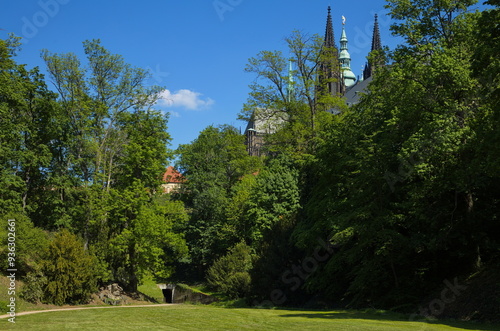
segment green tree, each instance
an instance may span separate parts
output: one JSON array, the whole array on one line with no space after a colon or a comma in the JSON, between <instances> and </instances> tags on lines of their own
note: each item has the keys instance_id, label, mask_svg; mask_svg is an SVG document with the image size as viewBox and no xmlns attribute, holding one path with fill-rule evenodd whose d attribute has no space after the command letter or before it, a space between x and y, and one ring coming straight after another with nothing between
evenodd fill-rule
<instances>
[{"instance_id":1,"label":"green tree","mask_svg":"<svg viewBox=\"0 0 500 331\"><path fill-rule=\"evenodd\" d=\"M90 299L90 295L96 290L96 276L94 268L96 262L95 257L90 255L84 248L83 244L76 235L70 233L67 229L63 229L55 235L43 257L41 270L47 281L44 291L44 296L43 301L47 303L52 303L57 305L86 303Z\"/></svg>"},{"instance_id":2,"label":"green tree","mask_svg":"<svg viewBox=\"0 0 500 331\"><path fill-rule=\"evenodd\" d=\"M407 45L400 45L400 47L407 50L414 49L427 45L434 45L441 44L445 46L451 45L456 42L455 35L461 32L456 29L456 18L461 15L468 12L469 7L477 3L477 0L443 0L439 1L425 0L420 1L412 0L387 0L388 4L385 7L390 10L390 14L393 19L399 21L390 26L393 33L404 38Z\"/></svg>"},{"instance_id":3,"label":"green tree","mask_svg":"<svg viewBox=\"0 0 500 331\"><path fill-rule=\"evenodd\" d=\"M220 235L223 240L229 242L234 242L238 240L243 240L248 241L251 237L252 225L248 217L248 214L250 206L250 198L252 194L257 188L256 173L248 174L242 177L241 180L234 185L231 193L225 213L226 220L222 226Z\"/></svg>"},{"instance_id":4,"label":"green tree","mask_svg":"<svg viewBox=\"0 0 500 331\"><path fill-rule=\"evenodd\" d=\"M167 132L167 118L159 112L152 110L121 113L118 123L124 136L122 151L114 161L118 167L112 179L114 180L110 194L110 204L108 228L109 252L105 243L101 246L102 252L112 269L115 279L119 279L134 292L146 274L151 273L159 279L165 280L173 273L171 262L186 255L186 249L183 237L177 230L185 223L187 215L182 204L157 198L160 191L161 175L172 152L166 148L170 138Z\"/></svg>"},{"instance_id":5,"label":"green tree","mask_svg":"<svg viewBox=\"0 0 500 331\"><path fill-rule=\"evenodd\" d=\"M17 39L12 37L7 40L0 40L0 99L0 128L2 132L0 136L0 182L2 183L0 193L0 212L12 212L21 211L29 213L35 211L38 205L34 202L42 187L47 186L47 174L46 169L50 166L51 156L49 148L50 142L54 137L52 133L51 114L55 107L55 94L48 90L37 67L29 71L22 65L17 65L13 58L17 45Z\"/></svg>"},{"instance_id":6,"label":"green tree","mask_svg":"<svg viewBox=\"0 0 500 331\"><path fill-rule=\"evenodd\" d=\"M41 229L34 227L30 219L24 213L10 213L8 214L0 214L1 219L3 220L0 229L1 246L0 249L0 258L7 263L9 257L13 258L15 262L16 276L23 277L34 271L39 270L40 266L40 261L42 254L46 249L49 242L47 233ZM13 232L15 237L15 251L9 250L12 246L8 246L9 240L8 232Z\"/></svg>"},{"instance_id":7,"label":"green tree","mask_svg":"<svg viewBox=\"0 0 500 331\"><path fill-rule=\"evenodd\" d=\"M223 292L231 298L237 298L242 297L248 294L250 288L251 278L249 272L252 265L252 259L250 247L247 246L244 242L240 242L230 249L228 253L216 260L208 270L207 275L207 280L209 284L217 290Z\"/></svg>"},{"instance_id":8,"label":"green tree","mask_svg":"<svg viewBox=\"0 0 500 331\"><path fill-rule=\"evenodd\" d=\"M474 77L475 31L479 14L466 12L468 2L444 1L390 1L391 14L397 21L392 30L408 41L392 53L392 66L380 69L369 88L369 92L356 107L343 113L330 129L330 136L318 150L318 163L314 165L317 178L303 215L293 235L299 247L307 250L317 237L327 238L337 251L323 266L305 282L309 290L322 292L331 297L343 297L354 305L363 306L369 304L391 307L419 302L424 291L445 279L473 271L481 262L493 258L497 243L496 206L498 175L484 171L484 156L486 137L494 137L483 128L491 108L481 100L481 77Z\"/></svg>"},{"instance_id":9,"label":"green tree","mask_svg":"<svg viewBox=\"0 0 500 331\"><path fill-rule=\"evenodd\" d=\"M227 237L223 233L227 234L227 214L234 188L244 175L252 173L258 169L260 163L259 159L249 156L246 151L244 143L244 137L232 126L223 126L218 128L211 126L201 132L197 139L190 144L180 146L178 152L180 156L177 165L187 179L185 199L186 205L191 211L190 219L186 234L193 264L199 269L202 275L215 258L221 255L230 247L239 241L238 237Z\"/></svg>"},{"instance_id":10,"label":"green tree","mask_svg":"<svg viewBox=\"0 0 500 331\"><path fill-rule=\"evenodd\" d=\"M120 55L112 54L101 45L99 40L91 40L83 43L88 65L84 67L75 54L53 54L46 50L41 53L50 76L59 95L59 100L62 110L58 119L58 139L54 144L54 161L51 168L54 194L62 200L74 200L69 203L58 201L53 197L50 201L55 204L54 209L61 209L60 213L54 214L61 220L51 220L52 224L72 227L81 232L87 244L92 238L100 238L99 232L102 228L101 223L106 221L106 211L98 201L107 201L110 189L116 181L117 169L123 165L117 160L123 154L132 150L124 151L130 131L124 128L123 120L131 113L135 113L127 118L137 123L138 119L133 117L148 111L156 103L161 87L145 87L145 81L149 76L148 72L139 68L134 68L127 64ZM165 158L160 157L158 162L165 162ZM144 161L135 159L138 164Z\"/></svg>"},{"instance_id":11,"label":"green tree","mask_svg":"<svg viewBox=\"0 0 500 331\"><path fill-rule=\"evenodd\" d=\"M270 159L270 164L259 173L252 191L249 198L247 215L251 228L250 239L255 246L261 241L265 232L270 230L280 219L293 219L296 215L300 208L300 200L299 179L298 172L285 157L280 157L275 159Z\"/></svg>"},{"instance_id":12,"label":"green tree","mask_svg":"<svg viewBox=\"0 0 500 331\"><path fill-rule=\"evenodd\" d=\"M481 121L477 121L477 129L480 136L481 144L485 149L479 151L487 164L485 171L493 176L499 173L500 165L499 159L500 151L498 147L500 136L496 128L500 120L500 115L496 109L499 109L500 103L500 60L491 54L497 54L500 50L499 28L496 23L500 18L500 2L496 0L491 0L486 3L496 8L483 11L478 21L477 27L474 31L473 37L475 42L474 53L472 59L472 64L473 72L479 84L478 88L480 92L481 104L485 104L485 107L478 107L480 117Z\"/></svg>"},{"instance_id":13,"label":"green tree","mask_svg":"<svg viewBox=\"0 0 500 331\"><path fill-rule=\"evenodd\" d=\"M248 100L239 116L240 119L250 120L257 109L264 109L275 117L283 119L284 125L278 133L266 139L269 150L274 152L279 151L299 154L312 152L318 143L317 139L325 124L331 121L331 115L323 110L334 108L340 110L344 109L345 105L341 98L319 92L324 90L319 85L319 65L325 61L336 62L332 58L335 53L325 48L323 39L317 35L310 36L295 30L285 41L291 55L289 59L285 58L281 51L262 51L255 57L249 59L245 71L256 75L256 80L250 87L251 89ZM294 70L289 71L289 61L293 63ZM324 79L320 84L329 84L331 80Z\"/></svg>"},{"instance_id":14,"label":"green tree","mask_svg":"<svg viewBox=\"0 0 500 331\"><path fill-rule=\"evenodd\" d=\"M41 53L59 96L58 105L52 113L51 121L55 123L49 149L53 155L46 170L48 177L37 214L42 214L40 218L34 213L39 225L49 228L65 227L72 229L84 238L85 247L99 256L99 267L103 274L102 279L113 277L134 291L146 273L153 273L156 277L165 279L172 272L170 261L186 254L182 235L178 234L176 223L184 223L185 212L183 207L175 203L160 202L156 195L160 190L161 176L172 153L167 147L171 138L167 131L168 118L152 108L158 99L161 88L156 86L146 87L145 81L149 76L148 71L128 65L120 55L112 54L102 46L99 40L83 42L86 59L85 65L73 54L53 54L46 50ZM148 235L152 240L147 244Z\"/></svg>"},{"instance_id":15,"label":"green tree","mask_svg":"<svg viewBox=\"0 0 500 331\"><path fill-rule=\"evenodd\" d=\"M114 204L111 210L111 216L116 227L112 233L105 249L105 257L113 273L113 279L121 282L131 291L137 291L137 287L147 275L153 275L157 281L165 281L174 273L174 265L177 260L186 256L188 252L183 233L179 232L187 221L187 214L182 203L178 201L172 201L158 196L151 198L140 181L135 180L133 185L125 190L112 190Z\"/></svg>"}]
</instances>

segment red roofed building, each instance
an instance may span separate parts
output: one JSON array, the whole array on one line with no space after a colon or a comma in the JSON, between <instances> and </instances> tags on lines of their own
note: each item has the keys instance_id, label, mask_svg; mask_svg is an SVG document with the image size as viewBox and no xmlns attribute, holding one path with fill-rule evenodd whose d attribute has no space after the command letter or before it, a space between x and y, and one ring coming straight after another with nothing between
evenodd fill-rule
<instances>
[{"instance_id":1,"label":"red roofed building","mask_svg":"<svg viewBox=\"0 0 500 331\"><path fill-rule=\"evenodd\" d=\"M179 191L185 181L185 179L174 167L170 166L169 166L163 176L163 180L164 184L162 184L164 194L165 193L173 193L171 192Z\"/></svg>"}]
</instances>

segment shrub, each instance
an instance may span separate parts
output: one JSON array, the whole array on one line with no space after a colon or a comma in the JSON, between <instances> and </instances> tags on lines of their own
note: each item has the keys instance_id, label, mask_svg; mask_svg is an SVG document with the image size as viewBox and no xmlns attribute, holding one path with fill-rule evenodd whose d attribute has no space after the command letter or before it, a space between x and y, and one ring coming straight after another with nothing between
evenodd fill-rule
<instances>
[{"instance_id":1,"label":"shrub","mask_svg":"<svg viewBox=\"0 0 500 331\"><path fill-rule=\"evenodd\" d=\"M22 288L21 293L21 297L28 302L37 303L42 302L44 294L44 289L47 284L47 279L40 270L37 272L32 272L28 273L24 279L25 284Z\"/></svg>"},{"instance_id":2,"label":"shrub","mask_svg":"<svg viewBox=\"0 0 500 331\"><path fill-rule=\"evenodd\" d=\"M83 244L76 235L71 233L66 229L57 233L51 242L42 262L42 266L41 270L43 274L47 279L47 284L44 291L44 302L60 305L65 304L73 304L84 303L88 301L91 295L96 289L96 272L94 271L95 257L89 254L84 248Z\"/></svg>"},{"instance_id":3,"label":"shrub","mask_svg":"<svg viewBox=\"0 0 500 331\"><path fill-rule=\"evenodd\" d=\"M4 220L11 219L15 220L14 226L15 232L16 243L15 256L15 264L17 271L16 276L22 277L35 270L39 269L38 263L41 258L40 254L48 248L48 236L46 232L41 229L35 227L30 219L26 215L19 213L0 215L0 219ZM7 230L8 228L6 220L0 227L0 261L7 261L8 248L7 241Z\"/></svg>"},{"instance_id":4,"label":"shrub","mask_svg":"<svg viewBox=\"0 0 500 331\"><path fill-rule=\"evenodd\" d=\"M251 280L249 272L252 266L251 259L250 249L243 241L230 249L229 253L215 261L208 271L207 276L208 283L217 290L225 293L231 298L237 298L245 296L249 291Z\"/></svg>"}]
</instances>

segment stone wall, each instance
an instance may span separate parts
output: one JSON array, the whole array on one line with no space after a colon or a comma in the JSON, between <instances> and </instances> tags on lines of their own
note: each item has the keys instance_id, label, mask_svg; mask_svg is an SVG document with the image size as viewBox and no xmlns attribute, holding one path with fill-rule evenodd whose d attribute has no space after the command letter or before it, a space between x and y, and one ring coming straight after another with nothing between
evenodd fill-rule
<instances>
[{"instance_id":1,"label":"stone wall","mask_svg":"<svg viewBox=\"0 0 500 331\"><path fill-rule=\"evenodd\" d=\"M164 295L173 296L170 298L165 297L165 302L178 303L194 303L209 304L213 302L218 301L215 298L200 292L196 292L191 289L185 285L181 284L175 284L177 285L169 284L168 285L162 284L157 285L163 290Z\"/></svg>"}]
</instances>

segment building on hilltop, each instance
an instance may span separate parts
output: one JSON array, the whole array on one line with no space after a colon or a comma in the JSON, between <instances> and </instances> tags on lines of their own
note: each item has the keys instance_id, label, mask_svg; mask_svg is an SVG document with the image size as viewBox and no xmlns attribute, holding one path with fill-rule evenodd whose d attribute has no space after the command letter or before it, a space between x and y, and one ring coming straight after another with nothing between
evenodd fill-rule
<instances>
[{"instance_id":1,"label":"building on hilltop","mask_svg":"<svg viewBox=\"0 0 500 331\"><path fill-rule=\"evenodd\" d=\"M361 79L357 80L350 66L351 62L351 58L348 49L348 40L346 30L346 19L342 15L342 32L340 40L340 51L334 57L327 54L321 58L327 59L328 63L319 63L318 78L319 86L325 85L324 81L327 80L325 89L331 96L340 96L344 97L346 104L351 106L359 102L360 97L362 93L366 92L368 86L377 67L383 65L383 63L374 63L373 59L366 63ZM330 50L337 49L334 40L333 22L331 16L331 7L328 7L327 22L324 43L324 52L330 52ZM377 14L375 14L374 21L374 25L371 48L370 52L383 50L381 41ZM325 109L337 115L339 110L327 108Z\"/></svg>"},{"instance_id":2,"label":"building on hilltop","mask_svg":"<svg viewBox=\"0 0 500 331\"><path fill-rule=\"evenodd\" d=\"M263 155L263 151L262 147L264 146L265 136L277 132L285 123L289 119L285 110L279 110L260 108L255 108L245 130L245 143L247 147L247 152L252 156L259 156ZM290 60L289 67L287 93L287 99L289 103L294 96L295 91L294 89L293 66Z\"/></svg>"},{"instance_id":3,"label":"building on hilltop","mask_svg":"<svg viewBox=\"0 0 500 331\"><path fill-rule=\"evenodd\" d=\"M249 155L254 156L259 156L263 155L262 147L264 146L265 136L276 132L283 126L287 119L286 117L286 113L282 111L275 111L271 109L258 108L255 109L249 122L245 130L245 141Z\"/></svg>"},{"instance_id":4,"label":"building on hilltop","mask_svg":"<svg viewBox=\"0 0 500 331\"><path fill-rule=\"evenodd\" d=\"M325 35L316 73L316 102L318 109L322 109L338 115L339 110L325 104L323 96L343 97L347 105L351 106L359 102L361 95L367 91L367 87L372 80L377 68L384 64L371 60L367 61L360 79L356 79L356 76L351 69L351 59L348 49L348 40L345 27L346 19L342 15L342 31L340 41L340 50L336 46L330 5L328 8ZM254 111L245 131L247 150L250 155L258 156L262 155L262 148L265 142L265 136L274 133L286 123L287 115L283 110L259 109ZM382 50L380 34L377 15L375 15L372 43L370 52ZM290 62L287 93L288 100L292 99L295 92L293 88L292 63Z\"/></svg>"},{"instance_id":5,"label":"building on hilltop","mask_svg":"<svg viewBox=\"0 0 500 331\"><path fill-rule=\"evenodd\" d=\"M364 91L371 79L377 67L382 66L384 63L376 63L370 59L366 64L361 79L357 80L355 75L350 68L351 58L348 49L348 40L346 30L346 19L342 15L342 32L340 40L340 52L338 52L334 40L333 22L331 16L331 7L328 7L326 30L324 40L324 47L323 51L325 55L318 65L318 89L326 83L326 87L322 87L332 96L344 96L348 105L354 104L353 99L357 101L359 92ZM377 14L374 15L374 26L370 53L382 50L382 45L381 41ZM330 56L327 54L335 49L335 53Z\"/></svg>"},{"instance_id":6,"label":"building on hilltop","mask_svg":"<svg viewBox=\"0 0 500 331\"><path fill-rule=\"evenodd\" d=\"M168 194L170 193L179 192L185 182L185 178L173 167L169 166L166 170L163 176L163 181L164 183L162 185L163 193Z\"/></svg>"}]
</instances>

